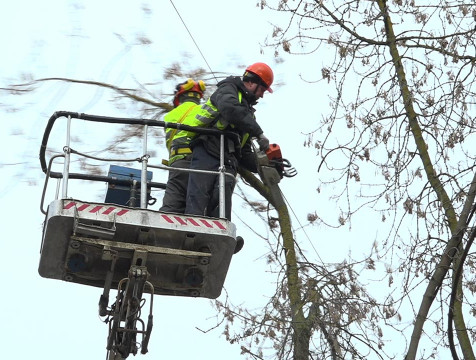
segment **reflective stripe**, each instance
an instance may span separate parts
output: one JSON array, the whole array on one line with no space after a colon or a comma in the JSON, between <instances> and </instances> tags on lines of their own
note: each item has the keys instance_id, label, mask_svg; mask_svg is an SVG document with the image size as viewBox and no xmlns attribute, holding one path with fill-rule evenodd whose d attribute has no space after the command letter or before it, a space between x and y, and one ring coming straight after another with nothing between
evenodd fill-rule
<instances>
[{"instance_id":1,"label":"reflective stripe","mask_svg":"<svg viewBox=\"0 0 476 360\"><path fill-rule=\"evenodd\" d=\"M196 133L191 131L185 130L178 130L174 136L171 141L171 148L185 147L183 145L188 145L197 135ZM183 120L181 124L193 127L203 126L203 123L195 119L196 115L200 109L199 105L193 107L193 110L186 115Z\"/></svg>"},{"instance_id":2,"label":"reflective stripe","mask_svg":"<svg viewBox=\"0 0 476 360\"><path fill-rule=\"evenodd\" d=\"M228 126L228 122L220 118L220 114L216 106L215 107L211 101L210 97L206 102L206 103L202 105L195 118L203 125L211 125L218 117L218 121L214 124L218 129L223 130ZM242 98L243 97L242 93L238 90L238 99L241 104Z\"/></svg>"},{"instance_id":3,"label":"reflective stripe","mask_svg":"<svg viewBox=\"0 0 476 360\"><path fill-rule=\"evenodd\" d=\"M171 157L176 155L191 154L192 152L192 150L191 149L187 147L188 148L183 148L173 149L171 150L170 155Z\"/></svg>"},{"instance_id":4,"label":"reflective stripe","mask_svg":"<svg viewBox=\"0 0 476 360\"><path fill-rule=\"evenodd\" d=\"M173 140L177 133L178 129L173 129L170 128L166 129L166 146L169 151L170 151L172 143ZM168 122L175 122L179 124L183 122L187 115L198 105L194 103L192 103L193 105L188 108L181 116L178 121L173 121L176 119L170 119L172 120ZM188 103L185 103L181 105L184 105ZM166 117L164 117L165 121Z\"/></svg>"},{"instance_id":5,"label":"reflective stripe","mask_svg":"<svg viewBox=\"0 0 476 360\"><path fill-rule=\"evenodd\" d=\"M185 116L182 122L185 125L196 127L205 127L203 128L213 127L219 130L225 130L228 126L234 128L234 125L225 120L221 117L217 107L213 105L210 97L206 102L197 109L196 107L193 112ZM190 131L182 130L177 132L173 138L171 144L172 148L180 146L188 145L192 139L196 137L197 134ZM243 147L249 137L248 133L244 134L240 145ZM238 90L238 99L240 103L242 102L243 94Z\"/></svg>"},{"instance_id":6,"label":"reflective stripe","mask_svg":"<svg viewBox=\"0 0 476 360\"><path fill-rule=\"evenodd\" d=\"M219 119L214 126L220 130L223 130L227 128L229 124L229 122L223 119ZM238 92L238 99L241 104L242 101L242 94L239 90ZM230 126L234 127L233 125Z\"/></svg>"},{"instance_id":7,"label":"reflective stripe","mask_svg":"<svg viewBox=\"0 0 476 360\"><path fill-rule=\"evenodd\" d=\"M166 165L171 166L175 161L186 158L190 154L181 154L183 155L178 155L172 156L168 159L170 160L165 160L166 163L163 165ZM164 164L164 161L163 162Z\"/></svg>"},{"instance_id":8,"label":"reflective stripe","mask_svg":"<svg viewBox=\"0 0 476 360\"><path fill-rule=\"evenodd\" d=\"M215 118L219 115L218 109L211 103L210 99L208 99L206 103L202 105L202 106L199 112L196 116L196 120L197 119L204 124L208 124L212 123Z\"/></svg>"}]
</instances>

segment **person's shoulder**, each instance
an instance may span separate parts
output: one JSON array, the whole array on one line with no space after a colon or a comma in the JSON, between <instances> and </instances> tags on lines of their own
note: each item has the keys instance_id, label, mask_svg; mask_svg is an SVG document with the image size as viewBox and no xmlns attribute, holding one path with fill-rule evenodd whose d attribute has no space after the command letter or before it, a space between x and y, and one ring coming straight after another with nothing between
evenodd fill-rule
<instances>
[{"instance_id":1,"label":"person's shoulder","mask_svg":"<svg viewBox=\"0 0 476 360\"><path fill-rule=\"evenodd\" d=\"M194 107L198 107L199 105L192 101L186 101L178 106L174 109L171 111L180 112L186 111L189 109Z\"/></svg>"},{"instance_id":2,"label":"person's shoulder","mask_svg":"<svg viewBox=\"0 0 476 360\"><path fill-rule=\"evenodd\" d=\"M165 121L169 121L175 117L180 116L185 112L189 111L190 107L191 108L195 107L199 108L199 105L193 102L189 101L183 103L171 110L166 114L165 113L164 119ZM193 111L193 109L190 110L191 111Z\"/></svg>"},{"instance_id":3,"label":"person's shoulder","mask_svg":"<svg viewBox=\"0 0 476 360\"><path fill-rule=\"evenodd\" d=\"M228 77L221 81L217 84L217 89L225 87L231 87L236 88L241 87L242 83L242 81L240 77L236 76L228 76Z\"/></svg>"}]
</instances>

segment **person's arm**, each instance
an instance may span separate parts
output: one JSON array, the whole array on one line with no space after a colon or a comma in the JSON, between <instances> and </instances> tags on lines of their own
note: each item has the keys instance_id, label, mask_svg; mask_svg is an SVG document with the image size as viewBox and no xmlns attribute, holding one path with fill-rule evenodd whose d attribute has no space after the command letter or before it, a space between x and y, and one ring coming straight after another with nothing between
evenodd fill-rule
<instances>
[{"instance_id":1,"label":"person's arm","mask_svg":"<svg viewBox=\"0 0 476 360\"><path fill-rule=\"evenodd\" d=\"M256 157L251 147L250 141L247 141L241 150L241 157L239 161L240 165L241 166L246 169L254 173L258 172L256 160Z\"/></svg>"},{"instance_id":2,"label":"person's arm","mask_svg":"<svg viewBox=\"0 0 476 360\"><path fill-rule=\"evenodd\" d=\"M257 122L253 114L247 106L239 101L238 94L238 90L236 86L230 83L221 85L212 96L212 101L217 108L224 120L233 125L242 132L247 132L253 137L257 137L263 133L263 131Z\"/></svg>"}]
</instances>

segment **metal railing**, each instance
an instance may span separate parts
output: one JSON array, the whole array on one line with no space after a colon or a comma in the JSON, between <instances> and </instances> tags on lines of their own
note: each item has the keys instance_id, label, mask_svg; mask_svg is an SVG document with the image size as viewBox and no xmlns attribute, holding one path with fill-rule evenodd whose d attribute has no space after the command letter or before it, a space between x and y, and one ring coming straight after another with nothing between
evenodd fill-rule
<instances>
[{"instance_id":1,"label":"metal railing","mask_svg":"<svg viewBox=\"0 0 476 360\"><path fill-rule=\"evenodd\" d=\"M62 179L62 190L61 197L64 199L68 197L68 184L70 179L76 179L105 182L116 185L132 185L132 179L118 179L114 177L70 172L71 153L101 161L112 162L125 161L123 162L138 161L142 164L140 185L141 189L140 196L140 208L147 208L147 187L165 189L167 184L148 181L147 176L148 168L154 168L168 170L214 174L219 176L219 218L225 218L225 176L236 177L225 171L224 158L224 148L225 138L230 139L239 147L240 141L239 137L235 132L221 131L216 129L193 127L179 123L169 123L157 120L140 118L126 118L102 116L66 111L56 111L49 119L43 135L39 156L41 167L46 176L40 207L42 213L46 214L44 207L44 200L49 178ZM164 165L149 164L149 158L147 142L147 134L150 127L172 128L220 137L220 167L215 171L180 168L174 168ZM93 122L143 126L142 151L142 157L133 159L106 159L90 156L71 149L71 123L73 119ZM49 137L56 120L63 117L67 119L66 144L63 148L63 154L52 156L47 165L46 152ZM63 171L59 172L51 171L53 161L60 157L64 158ZM59 197L59 182L58 182L55 199Z\"/></svg>"}]
</instances>

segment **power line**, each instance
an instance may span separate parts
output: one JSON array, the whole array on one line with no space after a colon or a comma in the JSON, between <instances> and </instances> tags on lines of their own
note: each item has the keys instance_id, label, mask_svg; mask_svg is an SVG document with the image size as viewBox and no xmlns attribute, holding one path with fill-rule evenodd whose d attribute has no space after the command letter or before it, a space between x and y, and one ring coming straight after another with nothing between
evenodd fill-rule
<instances>
[{"instance_id":1,"label":"power line","mask_svg":"<svg viewBox=\"0 0 476 360\"><path fill-rule=\"evenodd\" d=\"M280 190L279 190L288 207L291 211L298 223L305 236L309 242L315 253L318 259L324 264L324 263L313 243L309 236L305 230L304 227L297 216L294 210L282 191ZM301 251L302 257L306 258L304 254ZM294 228L293 231L295 231Z\"/></svg>"},{"instance_id":2,"label":"power line","mask_svg":"<svg viewBox=\"0 0 476 360\"><path fill-rule=\"evenodd\" d=\"M178 10L172 0L170 0L170 1L176 12L183 24L188 33L192 40L202 57L209 69L211 73L217 82L218 84L218 80L215 75L213 71L207 61L204 55L200 49L200 48L194 38L180 14Z\"/></svg>"}]
</instances>

